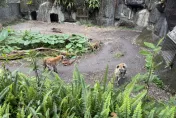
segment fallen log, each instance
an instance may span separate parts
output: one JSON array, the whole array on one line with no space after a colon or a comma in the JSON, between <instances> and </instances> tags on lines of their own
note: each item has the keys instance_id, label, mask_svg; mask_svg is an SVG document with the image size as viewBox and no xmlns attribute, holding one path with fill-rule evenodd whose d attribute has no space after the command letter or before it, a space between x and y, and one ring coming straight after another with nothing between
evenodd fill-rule
<instances>
[{"instance_id":1,"label":"fallen log","mask_svg":"<svg viewBox=\"0 0 176 118\"><path fill-rule=\"evenodd\" d=\"M39 48L28 50L17 50L10 52L12 53L7 54L4 56L0 56L0 60L14 60L23 58L25 55L29 55L26 53L29 51L35 51L39 52L44 51L51 51L58 52L60 54L67 56L75 56L76 54L65 52L55 49L41 47Z\"/></svg>"}]
</instances>

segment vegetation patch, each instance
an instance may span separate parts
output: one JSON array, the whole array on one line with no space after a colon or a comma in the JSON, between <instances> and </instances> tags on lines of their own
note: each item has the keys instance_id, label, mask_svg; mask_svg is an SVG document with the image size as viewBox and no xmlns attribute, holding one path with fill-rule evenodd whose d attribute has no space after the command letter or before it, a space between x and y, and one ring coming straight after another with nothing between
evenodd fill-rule
<instances>
[{"instance_id":1,"label":"vegetation patch","mask_svg":"<svg viewBox=\"0 0 176 118\"><path fill-rule=\"evenodd\" d=\"M28 50L39 51L43 49L44 50L50 50L58 52L64 52L67 54L76 55L80 55L84 53L89 52L91 49L91 43L89 42L87 37L81 35L73 34L72 35L64 34L51 35L47 34L41 34L38 32L27 31L21 32L14 31L10 29L6 30L5 28L0 34L0 53L1 57L3 54L8 54L12 53L12 55L17 51L21 50L25 51ZM53 50L55 49L59 49L59 51L57 50Z\"/></svg>"},{"instance_id":2,"label":"vegetation patch","mask_svg":"<svg viewBox=\"0 0 176 118\"><path fill-rule=\"evenodd\" d=\"M0 108L0 117L6 117L4 116L22 118L45 117L50 118L54 117L71 118L106 118L115 116L118 118L141 118L145 117L150 118L162 118L160 117L169 118L174 118L176 113L175 100L173 99L167 102L159 101L147 97L147 92L146 87L139 87L138 83L139 83L144 76L139 74L132 78L130 83L123 87L117 88L114 85L114 79L108 82L107 74L108 72L108 67L107 69L102 83L96 82L92 88L84 82L83 76L79 72L77 67L73 73L73 81L69 84L64 83L58 75L54 73L55 76L51 75L48 71L36 77L28 77L22 73L14 72L12 73L5 68L0 70L0 99L1 103Z\"/></svg>"}]
</instances>

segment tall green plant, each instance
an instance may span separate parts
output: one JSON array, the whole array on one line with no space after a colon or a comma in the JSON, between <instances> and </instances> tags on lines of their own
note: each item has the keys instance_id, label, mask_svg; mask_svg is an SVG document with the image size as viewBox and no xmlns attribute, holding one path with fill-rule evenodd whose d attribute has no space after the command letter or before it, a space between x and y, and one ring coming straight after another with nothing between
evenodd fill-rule
<instances>
[{"instance_id":1,"label":"tall green plant","mask_svg":"<svg viewBox=\"0 0 176 118\"><path fill-rule=\"evenodd\" d=\"M140 53L145 56L145 62L146 62L145 66L147 70L147 74L146 81L147 86L149 89L149 82L156 78L156 75L155 77L154 72L156 68L160 63L156 62L158 63L155 62L154 58L160 53L161 49L160 43L161 44L163 40L162 38L155 46L153 43L144 42L144 44L147 48L148 46L148 50L141 50Z\"/></svg>"}]
</instances>

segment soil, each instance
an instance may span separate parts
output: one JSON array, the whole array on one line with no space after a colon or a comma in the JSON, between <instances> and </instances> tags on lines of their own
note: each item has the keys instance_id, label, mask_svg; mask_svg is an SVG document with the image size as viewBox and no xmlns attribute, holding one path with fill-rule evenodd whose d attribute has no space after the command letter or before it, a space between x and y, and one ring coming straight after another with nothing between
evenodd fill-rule
<instances>
[{"instance_id":1,"label":"soil","mask_svg":"<svg viewBox=\"0 0 176 118\"><path fill-rule=\"evenodd\" d=\"M87 83L91 84L97 80L101 81L105 71L107 64L109 67L109 77L112 77L116 65L122 62L127 64L128 68L127 69L126 80L121 80L120 83L123 83L130 80L130 78L137 74L138 73L143 73L145 72L144 65L145 62L143 57L139 54L140 47L135 44L135 39L139 36L140 32L138 31L126 29L121 29L112 27L100 28L95 26L93 27L87 27L83 25L79 25L76 23L66 23L62 24L54 23L48 23L36 21L26 21L28 22L21 23L14 25L10 26L12 29L17 30L22 30L22 31L26 30L39 31L44 34L54 34L56 33L52 32L52 28L58 28L64 33L73 34L71 33L78 34L82 34L94 40L99 40L104 43L103 44L99 50L93 53L87 54L83 56L76 62L77 66L80 71L84 76ZM26 60L16 60L14 61L10 61L8 67L11 70L17 70L23 72L27 74L31 75L35 74L31 71L29 73L30 66L29 68L30 63ZM72 73L74 69L74 64L73 64L69 66L64 66L61 64L57 65L59 76L66 82L70 82L72 79ZM39 65L41 69L40 71L42 71L42 60L38 60L38 65Z\"/></svg>"}]
</instances>

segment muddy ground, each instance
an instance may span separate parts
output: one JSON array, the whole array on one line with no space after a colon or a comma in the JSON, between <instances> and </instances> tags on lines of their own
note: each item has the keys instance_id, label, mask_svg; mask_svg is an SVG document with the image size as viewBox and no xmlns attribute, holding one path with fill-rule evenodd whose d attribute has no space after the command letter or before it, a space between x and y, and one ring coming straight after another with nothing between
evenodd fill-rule
<instances>
[{"instance_id":1,"label":"muddy ground","mask_svg":"<svg viewBox=\"0 0 176 118\"><path fill-rule=\"evenodd\" d=\"M26 22L13 25L9 27L15 30L20 30L24 31L25 30L40 31L41 33L48 34L53 34L51 28L57 28L61 29L63 33L73 34L82 34L88 37L93 39L93 41L98 40L102 41L103 43L102 48L97 51L93 53L89 54L86 54L80 58L77 62L77 66L80 71L84 76L87 83L91 84L97 80L101 81L102 78L105 72L105 69L108 64L109 67L109 77L112 77L115 67L117 64L122 62L127 64L128 68L127 69L126 79L125 80L121 80L120 83L123 83L130 80L130 78L134 76L138 73L142 73L145 72L144 65L145 62L143 57L139 54L140 48L140 47L136 45L135 40L139 35L141 31L138 31L130 29L124 29L111 27L105 28L93 27L89 27L81 25L79 25L76 23L66 23L62 24L54 23L47 23L36 21L28 21ZM10 61L7 67L11 70L17 70L25 73L30 75L34 75L34 74L31 70L30 66L30 62L29 62L25 60L17 60L13 61ZM72 79L72 73L74 69L74 64L69 66L64 66L60 64L56 67L58 68L59 76L66 82L70 82ZM42 59L38 59L38 65L39 65L41 69L40 71L44 70L43 69L42 64ZM162 92L158 92L158 94L162 94L161 96L163 96L167 98L167 94L163 95L163 91ZM118 56L122 54L124 56ZM154 92L155 94L155 90L153 90Z\"/></svg>"}]
</instances>

